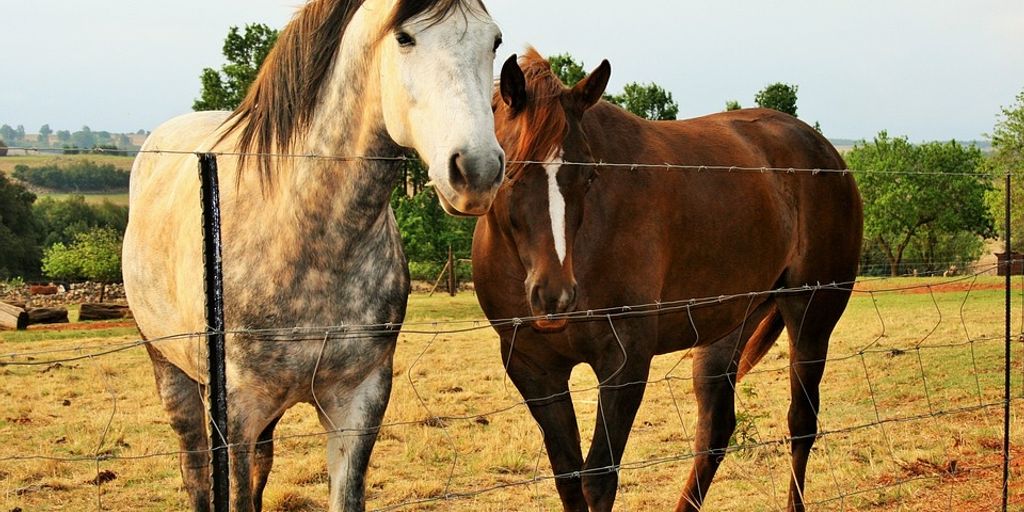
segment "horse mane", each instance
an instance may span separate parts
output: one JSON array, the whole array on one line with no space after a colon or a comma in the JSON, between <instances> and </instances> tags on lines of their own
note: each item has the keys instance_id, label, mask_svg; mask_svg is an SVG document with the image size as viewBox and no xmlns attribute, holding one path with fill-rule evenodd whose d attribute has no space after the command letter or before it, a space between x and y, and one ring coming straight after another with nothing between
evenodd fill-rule
<instances>
[{"instance_id":1,"label":"horse mane","mask_svg":"<svg viewBox=\"0 0 1024 512\"><path fill-rule=\"evenodd\" d=\"M506 152L508 162L532 162L549 160L554 151L561 147L568 130L568 122L560 98L568 89L552 71L550 63L531 46L518 61L526 79L527 102L520 111L513 111L501 98L500 89L496 89L491 103L495 108L495 119L496 133ZM507 176L513 180L525 168L524 164L510 163L507 168Z\"/></svg>"},{"instance_id":2,"label":"horse mane","mask_svg":"<svg viewBox=\"0 0 1024 512\"><path fill-rule=\"evenodd\" d=\"M345 30L364 0L310 0L285 27L261 67L245 98L225 122L226 129L221 140L234 131L240 130L238 147L241 167L249 157L257 156L261 182L265 185L273 184L272 161L274 153L289 154L299 135L308 130L319 102L320 94L336 59ZM429 22L437 23L468 0L399 0L383 29L382 34L394 31L407 21L424 13L430 12Z\"/></svg>"}]
</instances>

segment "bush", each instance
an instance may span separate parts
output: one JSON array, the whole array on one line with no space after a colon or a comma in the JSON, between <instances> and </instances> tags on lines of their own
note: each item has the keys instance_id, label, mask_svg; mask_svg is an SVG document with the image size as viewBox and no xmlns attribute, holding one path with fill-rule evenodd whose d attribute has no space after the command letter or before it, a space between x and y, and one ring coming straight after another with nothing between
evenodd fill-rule
<instances>
[{"instance_id":1,"label":"bush","mask_svg":"<svg viewBox=\"0 0 1024 512\"><path fill-rule=\"evenodd\" d=\"M475 219L450 216L443 212L433 188L429 188L412 197L407 196L398 189L393 195L392 202L401 235L406 256L410 263L410 271L414 279L434 280L447 262L448 247L452 247L455 259L466 259L470 256ZM468 279L468 271L459 268L459 277L461 280L464 272Z\"/></svg>"},{"instance_id":2,"label":"bush","mask_svg":"<svg viewBox=\"0 0 1024 512\"><path fill-rule=\"evenodd\" d=\"M33 215L39 227L39 232L43 247L49 247L57 243L70 244L75 240L76 235L97 228L107 228L123 234L127 226L128 208L105 201L98 205L86 203L84 196L76 195L62 200L46 197L39 199L33 206Z\"/></svg>"},{"instance_id":3,"label":"bush","mask_svg":"<svg viewBox=\"0 0 1024 512\"><path fill-rule=\"evenodd\" d=\"M0 280L18 276L25 277L32 277L38 272L40 257L38 242L38 224L33 214L32 205L37 197L19 184L11 182L4 173L0 173Z\"/></svg>"},{"instance_id":4,"label":"bush","mask_svg":"<svg viewBox=\"0 0 1024 512\"><path fill-rule=\"evenodd\" d=\"M0 157L7 156L8 152L8 147L4 141L0 139Z\"/></svg>"},{"instance_id":5,"label":"bush","mask_svg":"<svg viewBox=\"0 0 1024 512\"><path fill-rule=\"evenodd\" d=\"M129 183L130 171L116 168L113 164L106 164L102 165L87 160L77 161L62 167L52 164L39 167L30 167L24 164L16 165L13 174L15 178L33 185L60 191L87 191L96 192L127 189Z\"/></svg>"}]
</instances>

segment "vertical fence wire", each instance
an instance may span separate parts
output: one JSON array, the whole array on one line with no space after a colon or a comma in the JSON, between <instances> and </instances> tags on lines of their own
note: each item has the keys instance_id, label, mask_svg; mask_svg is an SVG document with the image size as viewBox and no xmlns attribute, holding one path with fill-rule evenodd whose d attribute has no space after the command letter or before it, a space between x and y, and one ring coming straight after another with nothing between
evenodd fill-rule
<instances>
[{"instance_id":1,"label":"vertical fence wire","mask_svg":"<svg viewBox=\"0 0 1024 512\"><path fill-rule=\"evenodd\" d=\"M1002 512L1008 512L1010 441L1011 355L1011 308L1012 278L1014 263L1012 256L1011 243L1011 173L1007 172L1005 178L1005 259L1007 266L1005 273L1005 331L1004 354L1004 404L1003 445L1002 504Z\"/></svg>"}]
</instances>

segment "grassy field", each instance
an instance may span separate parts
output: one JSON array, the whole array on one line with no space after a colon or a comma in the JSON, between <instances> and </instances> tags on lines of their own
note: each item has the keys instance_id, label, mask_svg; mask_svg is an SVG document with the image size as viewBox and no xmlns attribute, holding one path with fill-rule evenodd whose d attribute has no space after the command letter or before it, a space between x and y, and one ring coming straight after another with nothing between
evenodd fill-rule
<instances>
[{"instance_id":1,"label":"grassy field","mask_svg":"<svg viewBox=\"0 0 1024 512\"><path fill-rule=\"evenodd\" d=\"M76 161L91 161L100 165L111 164L120 169L129 170L134 160L134 156L123 156L99 154L87 154L69 155L41 153L42 154L18 155L0 157L0 172L8 174L12 173L16 165L27 165L31 167L36 167L48 165L64 166Z\"/></svg>"},{"instance_id":2,"label":"grassy field","mask_svg":"<svg viewBox=\"0 0 1024 512\"><path fill-rule=\"evenodd\" d=\"M809 470L807 496L814 510L992 511L999 503L1001 428L1002 364L1002 292L996 277L972 281L941 279L870 280L862 282L834 336L823 387L821 428L831 433L817 442ZM185 504L178 468L177 447L158 400L145 351L141 348L49 366L47 358L88 354L135 340L132 328L100 330L0 332L0 361L11 361L7 353L77 348L69 353L31 355L39 366L0 366L0 457L41 456L0 463L0 510L184 510ZM539 432L500 366L497 336L488 328L457 334L401 336L396 357L394 391L383 429L368 474L368 509L452 494L473 493L473 498L408 505L401 510L560 510ZM785 508L789 450L778 442L787 436L788 378L785 343L780 343L739 387L737 450L724 460L705 511L759 511ZM658 358L624 458L617 510L665 510L674 506L688 471L696 409L691 395L689 355L684 352ZM327 492L323 439L312 408L300 405L288 413L277 430L276 460L265 500L267 511L324 510ZM412 296L409 322L483 319L473 294L453 298ZM1024 511L1024 401L1014 401L1012 431L1014 449L1011 510ZM586 444L595 422L596 382L588 368L581 367L573 374L574 399ZM1021 398L1024 349L1014 343L1013 395ZM47 459L97 455L115 456L112 460L73 462ZM1022 327L1019 280L1013 322L1015 333ZM98 473L113 479L94 486ZM468 418L431 420L435 416Z\"/></svg>"},{"instance_id":3,"label":"grassy field","mask_svg":"<svg viewBox=\"0 0 1024 512\"><path fill-rule=\"evenodd\" d=\"M36 167L55 164L59 166L67 165L76 161L91 161L100 165L111 164L120 169L129 170L134 160L134 156L95 155L69 155L47 154L34 154L32 155L20 155L0 157L0 172L10 175L17 165L27 165L31 167ZM107 201L124 206L128 205L128 191L109 193L88 193L78 194L51 192L43 191L40 195L62 199L75 195L83 195L87 202L97 204Z\"/></svg>"}]
</instances>

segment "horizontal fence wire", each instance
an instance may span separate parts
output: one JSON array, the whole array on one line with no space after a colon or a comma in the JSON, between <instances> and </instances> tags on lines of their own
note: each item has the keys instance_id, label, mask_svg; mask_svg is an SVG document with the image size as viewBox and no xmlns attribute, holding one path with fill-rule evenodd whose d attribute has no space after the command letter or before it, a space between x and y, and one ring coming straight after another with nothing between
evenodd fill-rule
<instances>
[{"instance_id":1,"label":"horizontal fence wire","mask_svg":"<svg viewBox=\"0 0 1024 512\"><path fill-rule=\"evenodd\" d=\"M939 341L930 339L944 320L935 298L935 288L951 284L965 286L964 305L980 277L1017 261L1004 261L997 265L974 265L967 269L954 269L959 276L937 283L884 285L892 277L867 277L856 281L807 284L799 287L744 292L642 304L620 305L559 314L493 319L470 319L256 329L225 329L223 334L276 341L329 343L345 340L402 334L433 337L409 368L409 382L427 416L410 420L386 422L366 428L326 428L318 431L275 436L273 440L260 441L255 445L291 439L374 435L392 428L422 426L426 420L441 425L454 457L443 492L386 505L375 510L395 510L444 501L464 500L510 488L530 486L545 482L627 471L637 471L661 465L690 461L699 456L718 454L714 451L694 451L644 458L562 474L540 474L539 463L532 477L466 490L452 489L459 451L449 430L449 424L493 417L556 399L633 386L668 385L675 409L680 410L671 383L727 377L732 373L696 377L671 375L675 367L662 377L613 384L604 382L538 398L517 400L503 406L472 414L436 414L422 397L412 377L413 368L438 336L469 333L492 329L514 331L533 321L565 319L576 322L608 322L614 334L616 321L668 314L690 314L695 310L731 302L800 294L837 291L867 295L874 305L882 329L876 339L856 350L798 364L826 363L826 367L842 363L861 366L874 411L873 417L855 424L820 428L813 438L822 440L877 429L885 439L891 460L898 462L885 428L917 422L985 413L1021 403L1024 396L992 401L983 395L976 349L1006 341L1004 336L969 334L961 303L962 339ZM46 367L83 361L93 361L142 346L184 341L204 344L208 331L117 343L88 343L0 354L0 367ZM919 373L916 378L926 400L927 412L889 416L881 414L876 389L880 379L869 370L867 358L888 358L905 355L916 357ZM934 403L922 354L968 347L977 403L943 408ZM928 292L940 317L934 327L913 342L903 344L881 343L888 331L875 298L881 294ZM892 172L881 170L813 169L703 165L597 162L563 162L568 165L616 168L630 171L667 170L702 172L805 174L817 175L871 173L885 174L995 177L987 172L949 173L932 171ZM0 457L0 465L39 461L96 464L99 482L99 464L212 452L171 450L133 454L101 453L117 409L117 395L108 385L113 407L94 454L62 456L39 453ZM918 475L863 488L847 489L807 505L825 507L863 495L901 488L918 482L956 478L955 471L948 474ZM405 156L390 157L212 152L215 156L295 159L306 158L339 161L411 162L416 158ZM805 436L785 436L728 447L725 452L730 454L786 445ZM206 152L155 149L139 150L96 149L79 151L124 156L143 154L188 156ZM939 276L962 262L900 262L901 270L917 265L947 268L943 270L915 272L906 276ZM771 365L764 361L747 374L788 374L793 364ZM65 153L65 149L10 147L13 151ZM969 471L982 472L998 469L998 464L969 467ZM249 445L229 444L229 450L246 451ZM101 482L97 486L97 509L102 507ZM513 161L508 164L546 164L540 161ZM890 268L886 265L866 265L861 270ZM1024 340L1024 317L1017 337Z\"/></svg>"},{"instance_id":2,"label":"horizontal fence wire","mask_svg":"<svg viewBox=\"0 0 1024 512\"><path fill-rule=\"evenodd\" d=\"M395 323L348 324L256 329L229 329L222 331L200 331L170 335L145 340L141 339L113 346L107 345L82 346L0 354L0 366L45 366L59 363L72 362L112 354L148 344L187 339L200 339L213 332L231 335L241 335L284 342L322 342L325 335L332 339L370 337L380 335L392 335L398 332L425 335L458 334L495 328L509 328L540 320L597 320L640 317L711 307L736 300L806 293L825 290L850 292L869 295L931 289L937 284L909 284L869 290L858 289L854 284L885 281L892 278L874 277L854 281L808 284L802 286L691 298L667 301L608 307L562 313L493 319L442 320ZM996 269L998 264L979 268L975 273L950 279L940 284L968 283ZM38 360L34 356L63 352L79 352L71 357ZM101 348L96 352L82 353L86 348ZM13 359L34 357L30 360L18 361Z\"/></svg>"},{"instance_id":3,"label":"horizontal fence wire","mask_svg":"<svg viewBox=\"0 0 1024 512\"><path fill-rule=\"evenodd\" d=\"M856 289L853 282L808 285L801 287L761 291L601 309L565 317L577 320L597 318L610 320L688 310L716 305L725 302L778 294L805 293L822 290L844 290L871 296L925 290L934 297L933 288L948 284L963 283L968 285L967 295L980 274L992 269L984 269L977 274L926 284L885 286L869 290ZM489 320L469 320L414 322L402 325L380 324L249 330L226 330L226 334L278 337L282 341L323 341L323 333L347 336L392 335L401 328L406 334L433 335L462 333L499 326L517 326L543 316ZM512 487L528 486L547 481L624 471L634 471L661 465L687 461L708 452L692 452L632 461L565 474L542 475L467 491L446 490L443 494L389 505L377 510L394 510L439 501L464 500ZM422 426L427 419L443 424L493 417L540 402L610 388L606 383L534 399L525 399L497 409L466 415L431 414L429 418L387 423L363 429L338 429L274 437L274 442L290 439L325 437L333 435L362 436L400 427ZM100 357L146 344L189 339L200 342L207 333L188 333L145 341L140 340L85 354L86 346L2 354L0 366L47 366ZM978 388L978 404L934 410L929 400L929 412L893 417L876 417L871 421L830 429L821 429L814 437L819 439L893 425L961 415L1001 408L1007 402L984 400ZM911 344L882 347L872 343L855 352L831 356L822 361L831 364L873 356L891 357L895 354L915 353L969 346L1003 341L1003 336L977 336L958 341L925 343L929 334ZM66 463L108 463L116 461L131 461L196 453L171 450L144 454L106 454L71 456L57 456L41 454L19 455L0 458L0 463L15 463L38 460ZM857 489L810 504L823 505L847 498L925 479L942 478L942 474L923 477L914 477L868 489ZM727 448L727 453L784 445L800 437L787 437ZM657 384L664 382L693 380L692 376L667 375L662 378L619 384L614 387ZM74 356L57 359L17 361L25 358L62 352L80 352ZM792 365L765 366L751 370L750 375L787 371ZM887 278L872 278L867 281L883 285ZM247 450L248 446L230 445L231 450ZM921 366L921 381L926 382L924 366ZM726 375L714 375L703 378L718 378Z\"/></svg>"},{"instance_id":4,"label":"horizontal fence wire","mask_svg":"<svg viewBox=\"0 0 1024 512\"><path fill-rule=\"evenodd\" d=\"M948 172L924 170L918 171L890 171L882 169L839 169L757 166L723 165L667 162L661 163L563 161L560 165L606 168L616 168L634 171L647 170L670 170L704 172L805 174L841 174L923 175L942 176L970 176L982 178L990 178L1004 175L987 172ZM34 147L11 147L7 149L29 152L63 154L70 150L100 155L125 156L136 156L141 154L186 156L191 155L209 154L218 157L273 158L292 160L297 159L307 159L346 162L366 161L375 162L415 162L420 160L412 156L336 155L313 153L273 153L226 151L207 151L176 149L156 149L114 150L98 148L84 149L46 148ZM506 163L512 165L545 165L551 162L538 160L511 160Z\"/></svg>"}]
</instances>

